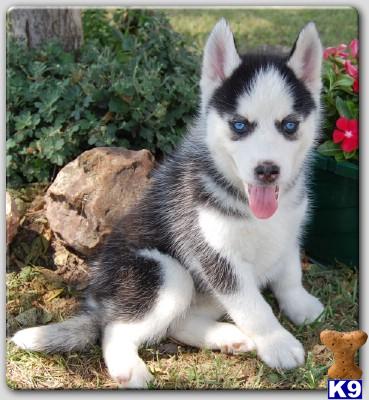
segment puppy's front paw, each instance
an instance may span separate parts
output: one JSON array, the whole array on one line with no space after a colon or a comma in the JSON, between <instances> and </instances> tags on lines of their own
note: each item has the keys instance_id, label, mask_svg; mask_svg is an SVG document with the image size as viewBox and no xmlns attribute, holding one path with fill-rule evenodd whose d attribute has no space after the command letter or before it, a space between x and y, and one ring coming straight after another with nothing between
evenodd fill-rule
<instances>
[{"instance_id":1,"label":"puppy's front paw","mask_svg":"<svg viewBox=\"0 0 369 400\"><path fill-rule=\"evenodd\" d=\"M270 367L275 368L290 369L298 367L304 363L304 349L302 345L294 336L284 329L281 329L268 334L258 337L254 339L256 344L258 356Z\"/></svg>"},{"instance_id":2,"label":"puppy's front paw","mask_svg":"<svg viewBox=\"0 0 369 400\"><path fill-rule=\"evenodd\" d=\"M314 321L323 313L324 307L318 299L307 292L304 291L299 293L299 295L289 299L285 301L281 305L282 310L286 315L294 324L299 325L308 324Z\"/></svg>"},{"instance_id":3,"label":"puppy's front paw","mask_svg":"<svg viewBox=\"0 0 369 400\"><path fill-rule=\"evenodd\" d=\"M119 388L134 389L146 389L153 378L143 360L137 355L129 354L129 351L125 357L115 357L111 355L107 358L105 356L105 361L107 365L110 376L118 383Z\"/></svg>"}]
</instances>

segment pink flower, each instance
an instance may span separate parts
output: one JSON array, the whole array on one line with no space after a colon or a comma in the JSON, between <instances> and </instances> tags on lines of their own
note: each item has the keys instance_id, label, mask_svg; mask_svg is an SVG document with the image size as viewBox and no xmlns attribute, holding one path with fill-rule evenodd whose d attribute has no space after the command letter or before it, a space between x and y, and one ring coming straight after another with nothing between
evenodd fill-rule
<instances>
[{"instance_id":1,"label":"pink flower","mask_svg":"<svg viewBox=\"0 0 369 400\"><path fill-rule=\"evenodd\" d=\"M341 149L346 152L351 152L358 149L358 120L349 120L344 117L340 117L336 122L336 127L339 129L335 129L333 133L333 143L341 143Z\"/></svg>"},{"instance_id":2,"label":"pink flower","mask_svg":"<svg viewBox=\"0 0 369 400\"><path fill-rule=\"evenodd\" d=\"M349 45L351 56L355 58L358 56L359 47L359 43L358 39L353 39Z\"/></svg>"},{"instance_id":3,"label":"pink flower","mask_svg":"<svg viewBox=\"0 0 369 400\"><path fill-rule=\"evenodd\" d=\"M347 74L355 79L359 78L358 77L358 68L351 63L351 62L347 60L344 62L344 66Z\"/></svg>"},{"instance_id":4,"label":"pink flower","mask_svg":"<svg viewBox=\"0 0 369 400\"><path fill-rule=\"evenodd\" d=\"M353 78L354 78L354 82L352 88L354 92L354 93L358 93L359 89L358 69L357 66L352 65L352 64L350 61L346 60L344 64L345 70L347 74Z\"/></svg>"},{"instance_id":5,"label":"pink flower","mask_svg":"<svg viewBox=\"0 0 369 400\"><path fill-rule=\"evenodd\" d=\"M348 49L346 44L340 44L339 46L335 47L329 47L325 49L323 55L324 59L328 59L331 56L335 57L339 57L346 58L348 55L344 50Z\"/></svg>"}]
</instances>

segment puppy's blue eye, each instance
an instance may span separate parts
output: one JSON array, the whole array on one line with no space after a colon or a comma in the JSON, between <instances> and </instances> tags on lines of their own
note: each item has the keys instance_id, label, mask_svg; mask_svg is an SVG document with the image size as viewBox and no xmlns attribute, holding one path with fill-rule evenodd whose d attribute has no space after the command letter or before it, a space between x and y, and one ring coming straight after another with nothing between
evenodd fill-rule
<instances>
[{"instance_id":1,"label":"puppy's blue eye","mask_svg":"<svg viewBox=\"0 0 369 400\"><path fill-rule=\"evenodd\" d=\"M284 133L289 134L293 134L297 131L299 124L297 121L284 121L282 124L282 129Z\"/></svg>"},{"instance_id":2,"label":"puppy's blue eye","mask_svg":"<svg viewBox=\"0 0 369 400\"><path fill-rule=\"evenodd\" d=\"M248 128L248 123L245 121L235 121L231 123L231 126L234 132L238 134L242 134L247 132Z\"/></svg>"}]
</instances>

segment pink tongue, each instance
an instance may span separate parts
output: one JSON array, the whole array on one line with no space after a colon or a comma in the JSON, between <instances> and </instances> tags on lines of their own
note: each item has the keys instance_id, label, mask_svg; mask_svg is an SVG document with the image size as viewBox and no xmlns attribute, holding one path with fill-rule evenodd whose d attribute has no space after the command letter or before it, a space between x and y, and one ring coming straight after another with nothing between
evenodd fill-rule
<instances>
[{"instance_id":1,"label":"pink tongue","mask_svg":"<svg viewBox=\"0 0 369 400\"><path fill-rule=\"evenodd\" d=\"M259 186L249 185L249 205L253 213L257 218L264 219L271 217L275 212L277 210L278 204L275 193L276 186Z\"/></svg>"}]
</instances>

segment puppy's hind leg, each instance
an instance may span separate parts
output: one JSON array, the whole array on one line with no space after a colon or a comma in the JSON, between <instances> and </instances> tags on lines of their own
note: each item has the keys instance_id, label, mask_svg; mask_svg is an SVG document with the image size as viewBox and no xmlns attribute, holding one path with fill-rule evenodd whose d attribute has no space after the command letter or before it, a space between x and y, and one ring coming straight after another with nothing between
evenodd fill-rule
<instances>
[{"instance_id":1,"label":"puppy's hind leg","mask_svg":"<svg viewBox=\"0 0 369 400\"><path fill-rule=\"evenodd\" d=\"M103 334L103 355L110 374L122 388L145 388L152 378L144 362L138 355L138 349L141 344L155 341L166 335L167 330L171 322L185 313L191 302L193 287L193 282L189 273L174 259L155 250L145 250L138 252L140 256L156 261L161 268L163 279L156 299L152 305L151 309L138 319L127 321L117 319L107 324Z\"/></svg>"},{"instance_id":2,"label":"puppy's hind leg","mask_svg":"<svg viewBox=\"0 0 369 400\"><path fill-rule=\"evenodd\" d=\"M251 338L247 337L238 327L231 323L217 321L224 313L215 302L208 301L208 303L193 305L184 319L178 320L171 324L168 332L171 337L183 343L196 347L205 349L218 350L226 353L235 354L251 351L256 347Z\"/></svg>"}]
</instances>

